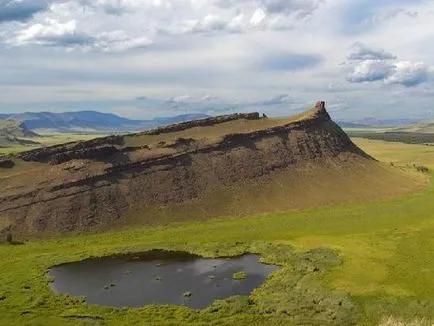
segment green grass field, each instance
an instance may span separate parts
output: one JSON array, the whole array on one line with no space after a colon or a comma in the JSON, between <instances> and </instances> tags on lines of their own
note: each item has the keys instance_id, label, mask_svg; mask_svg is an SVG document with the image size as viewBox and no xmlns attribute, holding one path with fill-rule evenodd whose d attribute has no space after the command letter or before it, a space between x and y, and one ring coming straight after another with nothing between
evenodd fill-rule
<instances>
[{"instance_id":1,"label":"green grass field","mask_svg":"<svg viewBox=\"0 0 434 326\"><path fill-rule=\"evenodd\" d=\"M179 224L164 228L126 230L99 234L30 241L22 245L0 245L0 325L9 325L262 325L399 325L398 320L434 319L434 284L432 277L434 270L434 186L430 185L425 191L404 196L355 204L336 205L295 212L263 215L245 218L217 220ZM138 252L154 248L184 250L210 257L234 255L246 252L260 253L265 261L282 265L281 269L273 274L267 282L249 297L239 297L217 302L205 310L199 311L177 306L150 306L139 309L117 309L85 305L84 299L52 294L45 271L54 264L79 260L92 256L101 256L124 252ZM357 144L381 161L394 163L398 170L415 163L434 168L434 154L422 145L391 144L383 142L357 139Z\"/></svg>"}]
</instances>

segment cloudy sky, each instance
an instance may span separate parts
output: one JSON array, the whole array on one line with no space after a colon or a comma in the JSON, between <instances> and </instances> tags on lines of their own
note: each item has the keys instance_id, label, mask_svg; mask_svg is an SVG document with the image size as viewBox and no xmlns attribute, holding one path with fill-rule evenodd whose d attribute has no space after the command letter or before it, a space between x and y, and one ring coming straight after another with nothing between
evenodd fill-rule
<instances>
[{"instance_id":1,"label":"cloudy sky","mask_svg":"<svg viewBox=\"0 0 434 326\"><path fill-rule=\"evenodd\" d=\"M135 118L147 118L193 112L216 113L257 110L273 115L289 115L310 106L317 100L326 100L332 116L348 120L369 117L387 118L391 117L434 118L434 0L0 0L0 112L87 110L98 110Z\"/></svg>"}]
</instances>

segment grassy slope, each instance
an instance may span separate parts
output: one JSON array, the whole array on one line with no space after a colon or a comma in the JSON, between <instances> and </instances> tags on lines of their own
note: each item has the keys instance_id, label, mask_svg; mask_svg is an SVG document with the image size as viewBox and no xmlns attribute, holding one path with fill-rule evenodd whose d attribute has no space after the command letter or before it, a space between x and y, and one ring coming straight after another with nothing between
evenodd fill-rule
<instances>
[{"instance_id":1,"label":"grassy slope","mask_svg":"<svg viewBox=\"0 0 434 326\"><path fill-rule=\"evenodd\" d=\"M155 135L125 136L125 146L141 146L145 144L153 144L162 141L170 141L179 138L192 138L196 139L203 138L216 138L229 133L241 132L246 133L265 128L269 128L287 123L296 121L303 118L309 111L303 114L287 118L252 120L237 120L216 125L216 126L192 128L184 131L168 133L168 134ZM40 143L40 145L35 145L9 144L5 147L0 148L0 155L5 154L13 154L37 148L43 146L48 146L77 141L84 141L106 136L106 135L93 133L89 134L81 133L56 133L42 134L38 137L32 137L31 139L23 137L22 140L31 140Z\"/></svg>"},{"instance_id":2,"label":"grassy slope","mask_svg":"<svg viewBox=\"0 0 434 326\"><path fill-rule=\"evenodd\" d=\"M201 139L205 138L210 139L214 139L232 133L248 133L259 130L283 125L300 120L309 115L310 110L303 114L287 118L277 118L254 120L249 120L241 119L222 123L211 126L206 126L190 128L182 131L159 134L160 135L127 135L125 138L125 146L140 146L146 144L154 144L163 141L172 141L181 138L186 138Z\"/></svg>"},{"instance_id":3,"label":"grassy slope","mask_svg":"<svg viewBox=\"0 0 434 326\"><path fill-rule=\"evenodd\" d=\"M183 224L176 227L147 230L136 230L31 242L21 246L0 246L0 260L2 264L0 271L0 296L7 297L0 302L0 325L18 324L45 325L81 324L78 320L63 317L72 315L85 316L101 316L108 324L177 325L181 324L234 325L289 325L288 320L282 309L292 310L293 293L326 284L332 288L350 292L359 312L352 315L363 325L376 325L382 317L391 315L406 317L434 317L434 283L431 278L434 267L434 220L432 214L434 210L434 186L425 191L397 198L360 204L350 204L290 213L271 214L254 217ZM249 250L263 253L266 260L285 264L283 269L275 274L253 297L256 304L251 306L240 298L221 305L217 312L198 313L181 307L149 307L141 309L117 310L99 307L86 307L78 300L53 295L49 290L43 271L52 264L82 259L91 255L103 255L115 252L144 250L150 248L167 248L188 250L210 256L234 254ZM289 286L295 271L289 267L297 264L289 257L290 245L302 251L318 247L330 247L338 249L344 262L331 272L298 284L295 289ZM412 157L418 156L422 149L415 145L400 145L399 150L390 149L390 144L363 140L364 144L357 141L367 152L382 160L391 161L390 157L401 164L413 163ZM423 165L434 166L434 155L421 155L418 159ZM263 309L268 303L271 313L265 314ZM336 295L323 289L326 297ZM25 285L31 286L30 290L23 289ZM273 310L274 305L280 308Z\"/></svg>"},{"instance_id":4,"label":"grassy slope","mask_svg":"<svg viewBox=\"0 0 434 326\"><path fill-rule=\"evenodd\" d=\"M401 128L396 128L397 131L413 132L424 133L434 133L434 122L430 121L432 122L422 123L418 123L408 126Z\"/></svg>"}]
</instances>

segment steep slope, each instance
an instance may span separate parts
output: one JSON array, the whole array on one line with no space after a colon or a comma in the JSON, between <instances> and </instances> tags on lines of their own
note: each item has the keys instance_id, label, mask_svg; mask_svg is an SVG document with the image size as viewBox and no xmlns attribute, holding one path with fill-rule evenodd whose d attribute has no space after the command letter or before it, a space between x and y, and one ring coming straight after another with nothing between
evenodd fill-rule
<instances>
[{"instance_id":1,"label":"steep slope","mask_svg":"<svg viewBox=\"0 0 434 326\"><path fill-rule=\"evenodd\" d=\"M159 225L187 219L203 219L221 216L240 216L265 212L304 208L332 203L377 198L421 189L426 181L384 167L355 146L343 131L330 119L323 102L318 102L315 108L301 115L287 119L262 119L258 113L238 114L198 120L132 135L107 137L79 143L72 143L23 153L16 159L17 167L0 173L0 228L28 234L58 233L105 229L125 225Z\"/></svg>"}]
</instances>

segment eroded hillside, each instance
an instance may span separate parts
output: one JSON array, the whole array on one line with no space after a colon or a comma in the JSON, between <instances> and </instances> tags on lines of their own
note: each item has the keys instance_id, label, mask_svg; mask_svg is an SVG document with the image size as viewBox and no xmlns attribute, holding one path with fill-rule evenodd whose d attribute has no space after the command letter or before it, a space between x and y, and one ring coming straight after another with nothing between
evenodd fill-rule
<instances>
[{"instance_id":1,"label":"eroded hillside","mask_svg":"<svg viewBox=\"0 0 434 326\"><path fill-rule=\"evenodd\" d=\"M34 137L38 135L27 128L25 124L19 121L15 120L4 119L0 119L0 148L3 147L9 146L12 144L36 144L36 142L20 139L23 138L29 138Z\"/></svg>"},{"instance_id":2,"label":"eroded hillside","mask_svg":"<svg viewBox=\"0 0 434 326\"><path fill-rule=\"evenodd\" d=\"M11 230L17 233L28 234L61 233L105 229L128 225L159 225L176 221L211 218L221 216L240 216L265 212L302 208L332 203L382 197L416 190L424 186L423 180L384 167L355 146L343 131L330 119L323 102L319 102L313 109L301 115L286 119L269 119L256 113L230 115L187 122L136 134L106 137L84 142L71 143L29 151L14 158L15 167L0 169L0 230Z\"/></svg>"}]
</instances>

